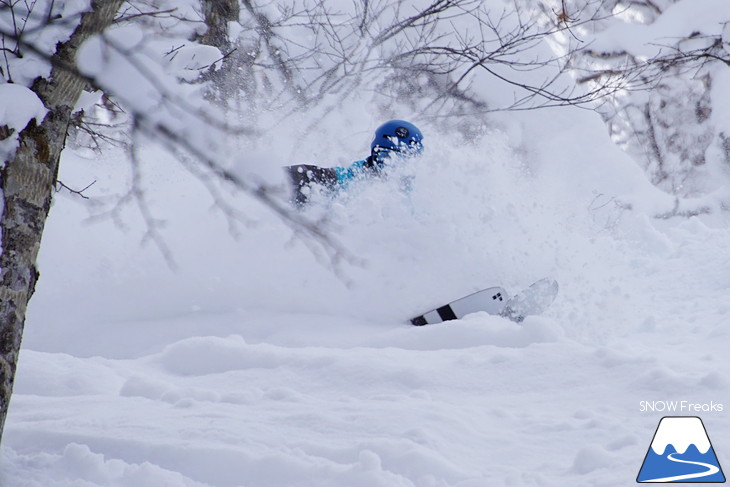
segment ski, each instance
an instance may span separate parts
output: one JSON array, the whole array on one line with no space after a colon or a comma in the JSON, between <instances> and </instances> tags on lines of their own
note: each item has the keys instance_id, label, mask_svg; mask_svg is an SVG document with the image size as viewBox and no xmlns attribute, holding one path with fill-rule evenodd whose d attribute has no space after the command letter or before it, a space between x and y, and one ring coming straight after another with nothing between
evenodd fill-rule
<instances>
[{"instance_id":1,"label":"ski","mask_svg":"<svg viewBox=\"0 0 730 487\"><path fill-rule=\"evenodd\" d=\"M522 322L526 316L539 314L545 311L556 298L559 288L557 281L549 278L543 278L508 299L508 293L501 287L492 287L481 290L456 300L411 319L410 323L416 326L438 323L462 318L468 314L481 311L494 315L502 316L518 323Z\"/></svg>"}]
</instances>

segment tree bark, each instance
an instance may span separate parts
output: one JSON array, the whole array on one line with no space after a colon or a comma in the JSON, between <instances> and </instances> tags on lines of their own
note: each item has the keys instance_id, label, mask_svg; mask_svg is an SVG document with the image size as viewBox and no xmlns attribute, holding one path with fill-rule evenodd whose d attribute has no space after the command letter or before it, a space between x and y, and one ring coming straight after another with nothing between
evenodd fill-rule
<instances>
[{"instance_id":1,"label":"tree bark","mask_svg":"<svg viewBox=\"0 0 730 487\"><path fill-rule=\"evenodd\" d=\"M13 158L5 162L0 181L3 199L3 211L0 223L2 234L2 252L0 256L0 440L7 415L21 343L27 304L34 291L39 274L35 265L45 222L50 208L58 171L60 155L63 148L72 110L86 83L71 67L75 65L75 56L81 44L91 36L102 31L111 24L124 0L94 0L90 11L83 15L79 24L68 41L58 44L56 52L51 59L52 69L49 79L37 79L33 88L49 112L39 125L34 119L20 134L19 146Z\"/></svg>"},{"instance_id":2,"label":"tree bark","mask_svg":"<svg viewBox=\"0 0 730 487\"><path fill-rule=\"evenodd\" d=\"M229 22L239 22L240 10L239 0L201 0L201 5L207 30L204 34L194 37L197 42L218 48L224 56L223 61L216 70L213 66L201 76L200 81L208 81L212 82L214 89L209 91L208 95L209 99L225 106L231 98L236 97L241 88L240 83L248 77L240 70L249 68L246 61L251 57L233 48L237 41L229 38L228 32Z\"/></svg>"},{"instance_id":3,"label":"tree bark","mask_svg":"<svg viewBox=\"0 0 730 487\"><path fill-rule=\"evenodd\" d=\"M197 40L204 44L220 48L226 55L230 49L230 41L228 37L228 22L238 22L240 13L240 9L239 0L202 0L202 6L205 18L205 22L207 29L203 35L199 36Z\"/></svg>"}]
</instances>

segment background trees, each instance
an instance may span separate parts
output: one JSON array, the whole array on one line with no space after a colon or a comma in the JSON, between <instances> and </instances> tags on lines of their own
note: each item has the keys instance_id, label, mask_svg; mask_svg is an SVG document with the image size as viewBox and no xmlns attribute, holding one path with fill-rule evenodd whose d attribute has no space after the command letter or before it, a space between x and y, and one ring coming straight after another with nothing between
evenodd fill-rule
<instances>
[{"instance_id":1,"label":"background trees","mask_svg":"<svg viewBox=\"0 0 730 487\"><path fill-rule=\"evenodd\" d=\"M726 172L730 158L728 150L726 96L720 86L726 85L730 60L727 11L721 12L709 5L696 5L688 12L686 3L675 0L655 1L605 2L604 8L609 9L612 15L591 26L593 32L586 32L587 47L581 51L580 62L576 65L578 83L589 83L618 74L632 78L632 82L628 89L617 91L598 107L614 140L629 153L646 171L652 182L663 190L680 198L698 198L714 193L718 197L692 203L677 201L677 207L663 216L677 213L686 215L719 211L727 207ZM683 22L674 23L678 16L687 17ZM622 41L616 42L616 36L623 36Z\"/></svg>"}]
</instances>

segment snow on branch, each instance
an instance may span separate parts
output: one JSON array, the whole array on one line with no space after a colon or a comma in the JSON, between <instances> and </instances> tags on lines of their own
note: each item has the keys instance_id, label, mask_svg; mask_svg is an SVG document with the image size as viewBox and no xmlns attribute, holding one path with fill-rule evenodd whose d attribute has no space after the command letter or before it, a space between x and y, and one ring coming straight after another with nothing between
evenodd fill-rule
<instances>
[{"instance_id":1,"label":"snow on branch","mask_svg":"<svg viewBox=\"0 0 730 487\"><path fill-rule=\"evenodd\" d=\"M218 70L225 57L217 47L199 44L188 39L201 30L195 25L193 3L152 10L139 2L118 17L112 27L88 40L80 47L75 60L67 60L55 55L51 39L59 40L69 33L58 26L73 27L80 21L86 2L76 2L74 11L69 10L69 1L65 11L41 16L37 13L42 2L27 4L21 9L5 1L5 11L0 10L0 34L6 45L12 44L13 53L8 55L7 72L12 74L0 88L1 92L16 100L19 106L4 104L6 116L0 118L0 148L12 152L17 144L16 136L31 118L42 119L45 111L41 102L31 89L36 78L46 76L52 67L81 81L90 90L102 93L126 120L125 139L130 148L132 167L143 166L138 155L141 148L149 144L159 144L178 155L191 172L199 177L233 226L240 215L230 209L234 207L221 190L221 185L228 185L262 203L277 215L299 235L309 240L335 263L348 255L345 249L315 221L310 221L287 204L288 195L282 195L282 188L257 176L255 167L244 177L231 169L230 140L257 134L255 127L230 121L221 107L209 102L210 83L198 82L203 70ZM128 197L123 197L119 203L135 202L149 228L148 235L167 256L170 256L159 231L160 224L147 200L141 179L144 172L137 170ZM108 130L112 125L87 123L88 117L80 116L75 119L78 127L91 133L98 147L114 137ZM11 20L22 14L24 22L21 27ZM31 68L22 64L30 57L35 62ZM207 178L217 179L216 184L207 184ZM21 77L28 87L16 84ZM83 191L70 191L82 196ZM47 30L55 32L55 38Z\"/></svg>"},{"instance_id":2,"label":"snow on branch","mask_svg":"<svg viewBox=\"0 0 730 487\"><path fill-rule=\"evenodd\" d=\"M728 84L730 61L730 4L724 1L703 0L700 7L696 1L680 0L666 0L662 2L623 2L621 13L597 26L588 47L574 66L579 84L605 83L609 79L620 77L630 82L599 108L615 141L632 155L645 170L653 183L670 194L685 198L694 198L720 192L724 170L730 162L730 103L724 87ZM693 211L675 210L666 214L693 215ZM714 209L725 209L728 202L720 202Z\"/></svg>"}]
</instances>

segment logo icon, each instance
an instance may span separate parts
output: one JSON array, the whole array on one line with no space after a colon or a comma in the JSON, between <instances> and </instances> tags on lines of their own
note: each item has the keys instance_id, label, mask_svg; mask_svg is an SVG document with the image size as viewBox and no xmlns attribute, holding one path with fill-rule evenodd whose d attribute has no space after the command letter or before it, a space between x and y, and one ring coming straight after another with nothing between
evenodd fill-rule
<instances>
[{"instance_id":1,"label":"logo icon","mask_svg":"<svg viewBox=\"0 0 730 487\"><path fill-rule=\"evenodd\" d=\"M667 416L661 419L648 450L637 478L638 483L680 482L693 483L724 483L726 479L720 466L704 426L700 418L692 416L682 417Z\"/></svg>"},{"instance_id":2,"label":"logo icon","mask_svg":"<svg viewBox=\"0 0 730 487\"><path fill-rule=\"evenodd\" d=\"M395 129L395 133L398 138L404 139L408 137L409 136L409 132L407 128L403 127L398 127Z\"/></svg>"}]
</instances>

